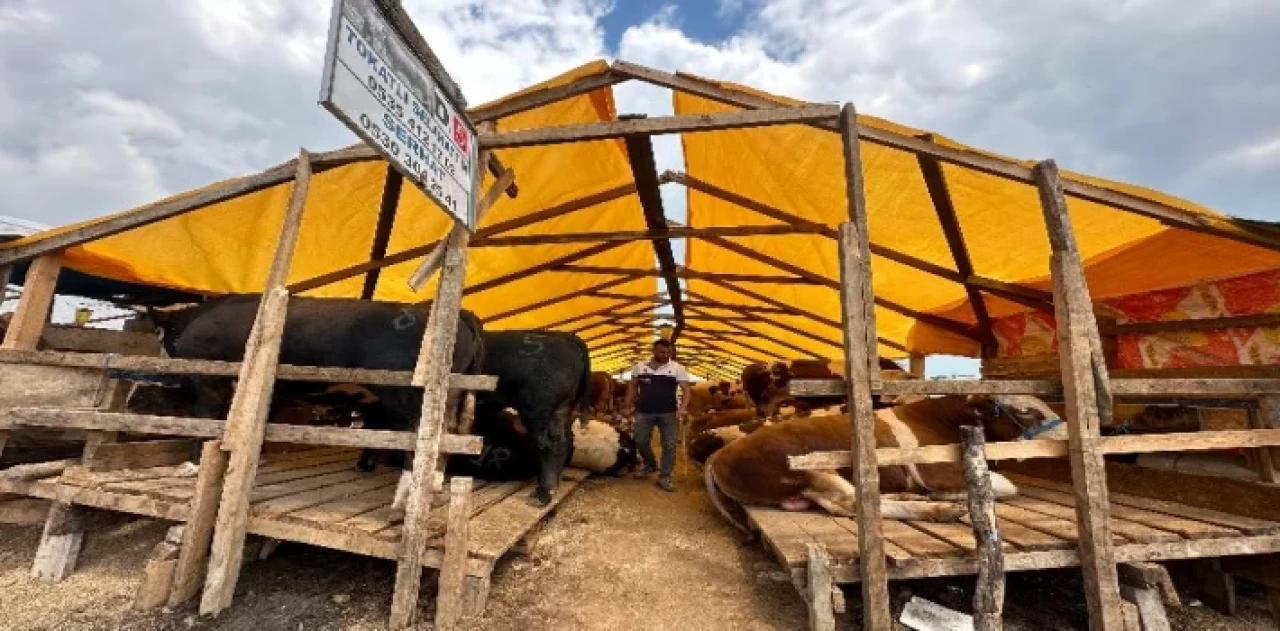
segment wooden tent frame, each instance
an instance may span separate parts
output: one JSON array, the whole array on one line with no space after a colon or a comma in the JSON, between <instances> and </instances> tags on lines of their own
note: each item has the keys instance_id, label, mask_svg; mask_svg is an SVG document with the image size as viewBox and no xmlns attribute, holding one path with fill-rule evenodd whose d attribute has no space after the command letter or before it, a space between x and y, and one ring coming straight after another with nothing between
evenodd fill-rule
<instances>
[{"instance_id":1,"label":"wooden tent frame","mask_svg":"<svg viewBox=\"0 0 1280 631\"><path fill-rule=\"evenodd\" d=\"M476 122L489 122L630 79L733 105L741 110L693 116L666 116L505 132L480 131L481 160L498 174L505 173L493 150L621 137L627 145L636 182L479 230L473 236L458 227L440 241L390 255L375 246L371 261L286 287L284 281L311 173L378 156L370 149L358 146L324 154L301 153L297 160L175 200L0 253L0 269L20 261L33 260L18 311L4 343L3 361L74 365L74 361L32 351L45 321L63 249L293 180L290 208L246 355L231 415L220 434L226 479L201 481L210 491L194 503L201 527L189 527L181 568L199 568L200 543L213 542L201 611L219 611L230 604L244 532L244 498L268 426L264 417L273 382L287 373L321 379L391 378L373 373L277 366L278 340L289 295L362 274L368 279L381 267L431 254L443 268L418 364L408 383L425 390L422 421L417 435L375 440L351 430L328 430L303 438L317 444L410 446L417 455L394 596L391 623L399 629L413 623L425 547L421 534L431 494L438 493L437 459L440 451L470 453L476 444L446 433L445 408L451 392L492 388L492 380L448 374L447 364L461 297L545 272L590 271L611 278L595 286L498 314L495 321L579 296L606 297L605 290L650 272L574 265L583 259L633 241L652 242L680 334L687 332L700 351L723 357L777 354L685 323L695 318L717 321L776 345L779 339L713 315L706 308L727 309L761 326L797 332L759 315L765 311L801 317L842 332L847 381L836 385L796 382L792 391L847 396L853 432L851 451L814 454L792 460L796 470L852 465L859 496L858 537L865 627L891 629L884 548L879 511L878 464L962 461L959 445L903 450L876 448L872 435L871 399L875 394L1063 393L1068 406L1070 441L987 445L987 459L1068 457L1081 532L1078 560L1083 567L1091 628L1122 628L1116 563L1121 557L1112 543L1103 454L1280 445L1280 379L1114 379L1108 374L1099 331L1067 209L1068 198L1084 199L1186 229L1280 251L1280 237L1233 220L1212 220L1152 201L1061 177L1052 160L1029 168L1009 160L964 151L860 123L852 104L787 106L702 79L615 61L607 72L517 97L472 113ZM841 135L850 217L837 231L680 174L653 174L649 135L803 123ZM875 330L875 306L915 318L919 323L989 344L991 337L983 294L1056 313L1062 345L1060 380L880 381L878 345ZM941 162L1037 187L1053 253L1051 293L978 276L973 270L938 167ZM956 263L952 271L869 241L859 148L860 140L916 154ZM1101 438L1099 432L1115 396L1251 396L1266 401L1264 430ZM879 299L872 293L870 261L875 255L963 285L977 316L978 327ZM783 222L763 229L678 227L665 220L656 187L677 182ZM503 238L502 233L635 193L641 199L647 231L602 235L569 234ZM734 235L821 233L839 244L841 278L830 280L725 240ZM463 287L467 248L582 242L597 244L474 287ZM749 277L680 271L668 255L670 238L698 238L769 265L788 276ZM838 322L777 301L740 284L784 279L840 290L844 315ZM461 600L465 530L451 530L444 557L437 621L447 628L457 618ZM154 416L93 414L27 415L21 421L105 431L115 427L141 431L161 425ZM1152 558L1280 551L1280 537L1246 539L1243 547L1188 546L1176 553L1145 551ZM748 303L717 303L681 290L677 278L683 273L734 292ZM823 552L814 550L808 591L816 625L826 625ZM604 310L547 325L554 328L657 298L628 297ZM594 353L633 346L644 337L631 336L594 344ZM176 373L216 369L191 362L150 362ZM64 530L50 526L42 547L66 546ZM72 506L57 504L49 524L67 522ZM456 506L466 506L466 481L451 487ZM1009 556L1004 567L1021 570L1036 561Z\"/></svg>"}]
</instances>

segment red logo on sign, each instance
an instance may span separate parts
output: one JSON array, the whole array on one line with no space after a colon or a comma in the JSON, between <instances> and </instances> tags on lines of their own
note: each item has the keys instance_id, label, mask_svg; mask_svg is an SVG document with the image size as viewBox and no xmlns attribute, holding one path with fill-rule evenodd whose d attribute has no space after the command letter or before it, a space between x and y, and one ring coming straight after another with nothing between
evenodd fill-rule
<instances>
[{"instance_id":1,"label":"red logo on sign","mask_svg":"<svg viewBox=\"0 0 1280 631\"><path fill-rule=\"evenodd\" d=\"M452 117L452 125L453 139L463 152L469 151L468 145L469 133L467 129L462 123L460 119L456 117Z\"/></svg>"}]
</instances>

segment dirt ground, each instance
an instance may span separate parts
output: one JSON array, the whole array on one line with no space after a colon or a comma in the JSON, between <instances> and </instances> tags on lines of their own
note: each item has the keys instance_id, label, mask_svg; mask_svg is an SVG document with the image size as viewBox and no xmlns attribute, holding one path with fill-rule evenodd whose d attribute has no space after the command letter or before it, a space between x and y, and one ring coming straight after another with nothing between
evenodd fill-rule
<instances>
[{"instance_id":1,"label":"dirt ground","mask_svg":"<svg viewBox=\"0 0 1280 631\"><path fill-rule=\"evenodd\" d=\"M805 604L759 543L745 546L710 506L695 474L677 476L678 493L664 493L650 481L593 478L567 500L542 530L531 555L512 555L498 567L486 615L465 625L471 630L544 629L763 630L806 629ZM38 583L27 576L41 529L0 525L0 630L99 630L275 629L348 630L384 628L395 570L390 562L295 544L282 544L271 557L245 568L233 607L216 619L197 617L194 604L144 614L129 610L140 570L153 545L164 537L164 523L121 518L90 534L77 571L63 583ZM1084 629L1085 615L1078 571L1009 575L1006 624L1009 629ZM1195 596L1183 594L1188 606L1169 610L1175 629L1239 631L1272 628L1262 592L1243 583L1239 590L1241 615L1230 619L1201 606L1189 606ZM896 612L913 594L965 611L971 598L968 578L894 584L891 588ZM431 620L433 575L426 573L420 620ZM857 589L848 593L851 612L840 621L840 629L857 629Z\"/></svg>"}]
</instances>

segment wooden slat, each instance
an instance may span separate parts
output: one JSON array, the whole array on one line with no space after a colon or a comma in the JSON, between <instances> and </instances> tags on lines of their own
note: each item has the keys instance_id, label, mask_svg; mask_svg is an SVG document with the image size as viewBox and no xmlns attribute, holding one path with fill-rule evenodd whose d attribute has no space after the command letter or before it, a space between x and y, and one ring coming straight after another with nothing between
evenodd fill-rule
<instances>
[{"instance_id":1,"label":"wooden slat","mask_svg":"<svg viewBox=\"0 0 1280 631\"><path fill-rule=\"evenodd\" d=\"M882 530L884 538L918 558L942 558L964 556L967 550L913 527L905 522L894 520L883 520Z\"/></svg>"},{"instance_id":2,"label":"wooden slat","mask_svg":"<svg viewBox=\"0 0 1280 631\"><path fill-rule=\"evenodd\" d=\"M977 545L972 528L959 523L949 522L937 522L911 521L905 523L919 530L930 534L968 553L976 552ZM1002 541L1001 549L1007 551L1015 549L1006 541Z\"/></svg>"},{"instance_id":3,"label":"wooden slat","mask_svg":"<svg viewBox=\"0 0 1280 631\"><path fill-rule=\"evenodd\" d=\"M0 350L0 363L58 366L105 370L112 369L137 371L145 373L223 376L237 376L241 368L241 362L231 362L91 353L43 351ZM281 364L278 368L277 378L282 380L353 383L376 385L410 386L412 373L408 371L399 371L334 367L300 366ZM496 378L491 376L453 374L450 378L450 388L455 389L490 391L496 388Z\"/></svg>"},{"instance_id":4,"label":"wooden slat","mask_svg":"<svg viewBox=\"0 0 1280 631\"><path fill-rule=\"evenodd\" d=\"M139 414L101 412L93 410L70 410L47 408L14 408L0 419L0 428L7 423L29 426L64 427L137 433L202 437L216 437L225 432L226 424L222 421ZM266 441L275 442L411 451L414 438L412 432L404 432L279 424L266 424L264 432ZM483 446L480 437L448 434L442 440L442 447L446 453L479 454Z\"/></svg>"},{"instance_id":5,"label":"wooden slat","mask_svg":"<svg viewBox=\"0 0 1280 631\"><path fill-rule=\"evenodd\" d=\"M369 260L376 261L385 257L389 243L404 179L400 171L388 163L382 192L378 217L370 250ZM382 268L376 268L366 272L360 299L367 300L373 299Z\"/></svg>"},{"instance_id":6,"label":"wooden slat","mask_svg":"<svg viewBox=\"0 0 1280 631\"><path fill-rule=\"evenodd\" d=\"M89 469L97 471L103 471L173 465L188 461L193 441L185 439L131 442L107 444L100 446Z\"/></svg>"},{"instance_id":7,"label":"wooden slat","mask_svg":"<svg viewBox=\"0 0 1280 631\"><path fill-rule=\"evenodd\" d=\"M828 105L812 105L802 107L767 110L746 110L706 114L666 116L608 122L555 126L527 130L482 134L478 137L482 149L500 149L617 138L640 134L649 135L655 134L688 133L799 123L829 119L837 116L838 108Z\"/></svg>"},{"instance_id":8,"label":"wooden slat","mask_svg":"<svg viewBox=\"0 0 1280 631\"><path fill-rule=\"evenodd\" d=\"M886 540L884 545L886 557L891 565L900 566L911 561L915 558L911 553L891 541ZM856 522L848 518L832 518L833 523L847 531L852 538L856 541L858 534L857 526ZM852 559L857 560L855 555Z\"/></svg>"},{"instance_id":9,"label":"wooden slat","mask_svg":"<svg viewBox=\"0 0 1280 631\"><path fill-rule=\"evenodd\" d=\"M1034 529L1019 522L1001 515L1001 506L997 503L996 508L998 528L1002 538L1015 546L1020 550L1029 551L1064 549L1073 548L1075 539L1068 540L1062 539L1042 531ZM961 520L971 525L971 519L967 516Z\"/></svg>"},{"instance_id":10,"label":"wooden slat","mask_svg":"<svg viewBox=\"0 0 1280 631\"><path fill-rule=\"evenodd\" d=\"M1064 504L1023 495L1008 500L997 509L999 514L1008 516L1031 527L1076 542L1079 536L1075 520L1074 503L1067 495L1058 496L1054 499L1069 502ZM1142 524L1122 519L1112 519L1113 543L1118 545L1130 541L1142 543L1181 540L1180 536L1174 533L1158 530Z\"/></svg>"},{"instance_id":11,"label":"wooden slat","mask_svg":"<svg viewBox=\"0 0 1280 631\"><path fill-rule=\"evenodd\" d=\"M564 478L549 504L544 507L531 506L529 500L518 493L509 497L484 512L471 524L470 547L472 554L484 559L497 560L508 550L535 524L543 518L577 487L586 476L584 471L566 468Z\"/></svg>"},{"instance_id":12,"label":"wooden slat","mask_svg":"<svg viewBox=\"0 0 1280 631\"><path fill-rule=\"evenodd\" d=\"M385 473L373 475L360 476L348 482L325 486L301 493L284 496L252 504L251 514L258 517L272 517L277 518L293 512L323 504L327 502L352 496L370 490L383 488L399 479L398 474Z\"/></svg>"},{"instance_id":13,"label":"wooden slat","mask_svg":"<svg viewBox=\"0 0 1280 631\"><path fill-rule=\"evenodd\" d=\"M1280 379L1266 378L1148 378L1123 377L1112 379L1112 392L1116 397L1131 398L1170 396L1237 396L1280 394ZM1063 392L1060 380L1054 379L1022 380L988 379L984 380L917 380L877 382L873 385L877 393L888 395L939 395L1008 394L1056 395ZM846 390L844 383L837 380L798 380L790 382L788 391L798 396L843 396Z\"/></svg>"},{"instance_id":14,"label":"wooden slat","mask_svg":"<svg viewBox=\"0 0 1280 631\"><path fill-rule=\"evenodd\" d=\"M1280 534L1280 522L1265 520L1156 499L1121 493L1111 493L1110 500L1116 504L1189 518L1238 530L1252 535L1271 534ZM1023 485L1060 491L1064 490L1065 485L1053 481L1012 474L1009 478Z\"/></svg>"},{"instance_id":15,"label":"wooden slat","mask_svg":"<svg viewBox=\"0 0 1280 631\"><path fill-rule=\"evenodd\" d=\"M813 537L797 525L786 512L779 509L769 509L748 507L747 511L751 520L759 529L765 541L774 552L776 558L784 565L790 568L802 568L807 560L806 544L815 541Z\"/></svg>"},{"instance_id":16,"label":"wooden slat","mask_svg":"<svg viewBox=\"0 0 1280 631\"><path fill-rule=\"evenodd\" d=\"M470 502L472 478L459 476L452 479L449 486L450 496L444 554L438 580L438 590L435 627L443 631L451 631L462 617L464 584L467 569L470 523Z\"/></svg>"},{"instance_id":17,"label":"wooden slat","mask_svg":"<svg viewBox=\"0 0 1280 631\"><path fill-rule=\"evenodd\" d=\"M394 478L380 486L370 489L362 493L334 500L279 516L277 519L318 527L323 527L340 522L389 504L392 499L398 478Z\"/></svg>"},{"instance_id":18,"label":"wooden slat","mask_svg":"<svg viewBox=\"0 0 1280 631\"><path fill-rule=\"evenodd\" d=\"M1202 538L1232 536L1241 534L1238 530L1218 526L1203 522L1126 506L1115 503L1111 508L1115 518L1127 520L1161 530L1174 533L1186 538ZM1066 501L1070 496L1065 493L1031 486L1023 486L1019 492L1027 497L1059 503Z\"/></svg>"}]
</instances>

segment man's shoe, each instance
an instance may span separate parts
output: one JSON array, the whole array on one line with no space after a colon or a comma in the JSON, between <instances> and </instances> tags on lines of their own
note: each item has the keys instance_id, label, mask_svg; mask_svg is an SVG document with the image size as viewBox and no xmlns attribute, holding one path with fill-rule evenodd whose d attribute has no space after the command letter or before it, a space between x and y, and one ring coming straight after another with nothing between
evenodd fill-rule
<instances>
[{"instance_id":1,"label":"man's shoe","mask_svg":"<svg viewBox=\"0 0 1280 631\"><path fill-rule=\"evenodd\" d=\"M654 470L645 465L641 465L634 473L634 478L639 479L646 479Z\"/></svg>"},{"instance_id":2,"label":"man's shoe","mask_svg":"<svg viewBox=\"0 0 1280 631\"><path fill-rule=\"evenodd\" d=\"M659 477L659 478L657 483L659 487L665 491L672 492L676 490L670 478L666 476Z\"/></svg>"}]
</instances>

